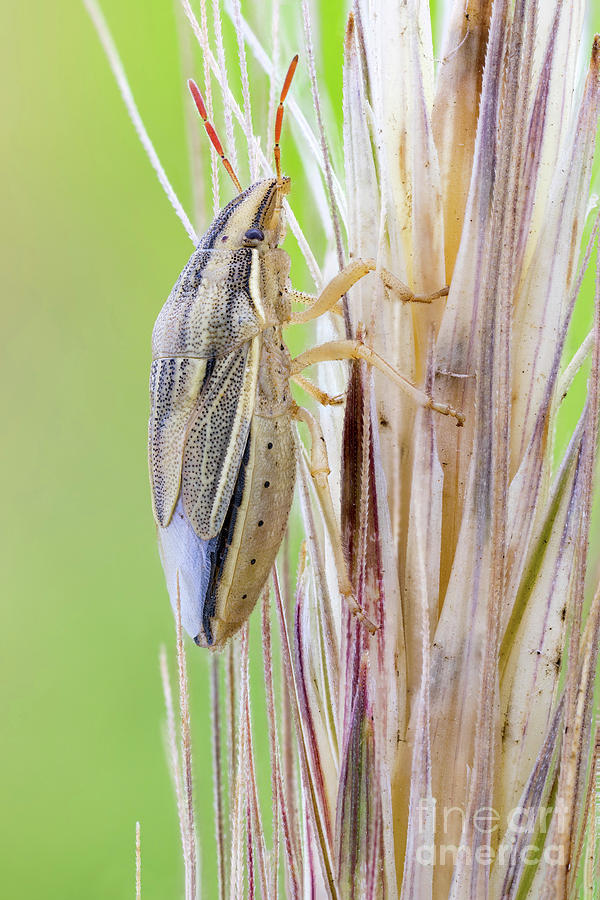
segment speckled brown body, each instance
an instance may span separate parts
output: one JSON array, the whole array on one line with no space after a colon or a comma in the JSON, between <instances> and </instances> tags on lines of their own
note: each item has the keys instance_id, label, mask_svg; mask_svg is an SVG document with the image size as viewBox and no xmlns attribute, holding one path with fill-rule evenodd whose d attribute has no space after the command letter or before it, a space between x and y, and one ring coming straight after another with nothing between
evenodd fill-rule
<instances>
[{"instance_id":1,"label":"speckled brown body","mask_svg":"<svg viewBox=\"0 0 600 900\"><path fill-rule=\"evenodd\" d=\"M248 618L269 575L286 528L294 490L296 467L296 446L292 423L293 401L289 390L290 357L282 336L282 325L290 320L289 256L276 246L282 236L281 215L275 214L277 182L271 180L255 184L225 207L194 251L159 315L153 333L153 358L150 385L149 461L154 513L158 528L160 550L173 606L179 593L183 625L200 646L220 647ZM252 234L264 235L261 241L247 239Z\"/></svg>"}]
</instances>

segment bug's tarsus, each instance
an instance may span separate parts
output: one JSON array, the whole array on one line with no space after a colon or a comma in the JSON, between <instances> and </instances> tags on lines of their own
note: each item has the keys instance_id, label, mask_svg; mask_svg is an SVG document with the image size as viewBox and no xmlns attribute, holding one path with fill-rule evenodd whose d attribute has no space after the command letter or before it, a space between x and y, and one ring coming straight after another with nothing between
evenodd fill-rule
<instances>
[{"instance_id":1,"label":"bug's tarsus","mask_svg":"<svg viewBox=\"0 0 600 900\"><path fill-rule=\"evenodd\" d=\"M188 81L188 87L193 98L197 109L203 121L206 131L211 142L239 193L242 193L242 187L237 176L225 154L221 143L214 127L209 120L205 105L200 91L195 81L191 77Z\"/></svg>"},{"instance_id":2,"label":"bug's tarsus","mask_svg":"<svg viewBox=\"0 0 600 900\"><path fill-rule=\"evenodd\" d=\"M457 427L462 427L465 422L465 417L463 413L457 410L449 404L429 398L428 407L433 410L445 416L455 418Z\"/></svg>"},{"instance_id":3,"label":"bug's tarsus","mask_svg":"<svg viewBox=\"0 0 600 900\"><path fill-rule=\"evenodd\" d=\"M437 299L441 299L447 297L449 294L449 287L450 286L446 285L438 290L430 294L426 295L414 295L413 302L429 303Z\"/></svg>"},{"instance_id":4,"label":"bug's tarsus","mask_svg":"<svg viewBox=\"0 0 600 900\"><path fill-rule=\"evenodd\" d=\"M349 594L344 594L344 599L348 606L352 615L362 624L371 635L376 634L380 627L370 619L356 601L353 592Z\"/></svg>"}]
</instances>

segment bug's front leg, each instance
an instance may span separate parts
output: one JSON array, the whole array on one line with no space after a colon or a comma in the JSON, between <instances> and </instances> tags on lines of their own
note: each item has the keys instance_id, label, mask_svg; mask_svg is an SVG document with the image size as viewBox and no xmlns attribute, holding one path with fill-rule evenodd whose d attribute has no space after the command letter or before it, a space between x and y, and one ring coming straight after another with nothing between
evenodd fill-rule
<instances>
[{"instance_id":1,"label":"bug's front leg","mask_svg":"<svg viewBox=\"0 0 600 900\"><path fill-rule=\"evenodd\" d=\"M311 309L319 298L316 295L296 290L292 288L288 288L286 292L286 298L293 303L300 303ZM341 299L339 299L331 306L328 311L337 315L343 318L343 308ZM305 321L304 319L298 319L296 316L305 315L307 311L304 313L293 313L291 319L287 324L296 324Z\"/></svg>"},{"instance_id":2,"label":"bug's front leg","mask_svg":"<svg viewBox=\"0 0 600 900\"><path fill-rule=\"evenodd\" d=\"M335 514L328 482L330 470L324 436L317 421L308 410L297 406L293 412L294 418L303 422L308 426L311 441L310 470L315 486L332 546L336 565L339 589L352 614L356 616L372 634L377 631L377 627L367 616L365 612L356 601L353 588L347 572L340 531Z\"/></svg>"},{"instance_id":3,"label":"bug's front leg","mask_svg":"<svg viewBox=\"0 0 600 900\"><path fill-rule=\"evenodd\" d=\"M447 285L434 293L427 295L417 295L405 284L392 273L385 269L377 269L377 262L373 259L366 259L358 258L353 260L331 279L318 296L313 298L308 295L293 291L289 292L290 299L306 303L312 300L312 304L306 309L294 312L290 320L290 324L302 323L310 321L336 307L342 296L358 281L370 272L376 271L386 288L392 292L401 302L410 302L429 303L447 295L449 290Z\"/></svg>"},{"instance_id":4,"label":"bug's front leg","mask_svg":"<svg viewBox=\"0 0 600 900\"><path fill-rule=\"evenodd\" d=\"M340 340L328 342L310 349L292 360L291 369L292 378L308 366L321 362L348 359L363 359L370 365L378 369L405 392L419 406L432 409L442 414L456 418L458 426L462 426L464 422L464 415L448 404L435 400L395 369L382 357L360 340Z\"/></svg>"}]
</instances>

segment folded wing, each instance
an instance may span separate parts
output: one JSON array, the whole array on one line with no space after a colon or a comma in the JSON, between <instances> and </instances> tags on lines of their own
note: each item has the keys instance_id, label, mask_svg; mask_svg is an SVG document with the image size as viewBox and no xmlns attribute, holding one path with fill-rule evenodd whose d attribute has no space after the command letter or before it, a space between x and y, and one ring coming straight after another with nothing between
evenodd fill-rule
<instances>
[{"instance_id":1,"label":"folded wing","mask_svg":"<svg viewBox=\"0 0 600 900\"><path fill-rule=\"evenodd\" d=\"M259 337L226 355L212 359L173 358L154 360L151 377L152 411L149 428L149 465L156 522L163 528L169 524L180 492L185 513L198 537L207 541L218 534L222 526L234 488L246 444L255 401L259 353Z\"/></svg>"},{"instance_id":2,"label":"folded wing","mask_svg":"<svg viewBox=\"0 0 600 900\"><path fill-rule=\"evenodd\" d=\"M221 530L235 486L247 440L255 402L260 346L260 338L255 338L232 353L217 359L206 377L199 404L189 424L185 440L182 473L182 495L184 509L197 535L205 541L215 537Z\"/></svg>"},{"instance_id":3,"label":"folded wing","mask_svg":"<svg viewBox=\"0 0 600 900\"><path fill-rule=\"evenodd\" d=\"M185 437L189 421L197 407L210 361L206 359L173 357L156 359L152 363L150 379L151 409L148 442L149 468L154 515L158 525L166 527L171 519L180 489L182 464Z\"/></svg>"}]
</instances>

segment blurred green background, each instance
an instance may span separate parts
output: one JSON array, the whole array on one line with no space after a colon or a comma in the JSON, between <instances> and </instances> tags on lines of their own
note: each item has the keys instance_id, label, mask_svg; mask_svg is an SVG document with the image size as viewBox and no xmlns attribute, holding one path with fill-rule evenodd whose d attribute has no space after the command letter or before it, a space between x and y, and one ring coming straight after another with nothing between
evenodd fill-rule
<instances>
[{"instance_id":1,"label":"blurred green background","mask_svg":"<svg viewBox=\"0 0 600 900\"><path fill-rule=\"evenodd\" d=\"M137 818L142 822L143 896L148 899L181 896L183 880L175 806L162 743L163 704L156 657L161 642L172 648L173 624L155 544L146 473L147 380L150 336L154 320L192 246L161 191L127 117L94 30L81 3L59 0L51 4L4 4L4 45L1 59L4 102L2 165L5 176L3 229L2 468L2 558L4 611L1 637L3 732L1 745L0 892L10 898L125 898L134 896L134 829ZM174 5L163 0L104 0L103 7L124 61L144 120L167 171L187 210L192 206L183 113L184 96ZM205 896L214 897L215 872L206 655L190 653L197 798ZM325 61L319 76L341 108L341 56L345 2L328 0L318 57ZM285 167L294 176L298 161L289 150ZM257 743L257 756L266 768L266 744ZM577 329L583 333L590 318L588 306Z\"/></svg>"},{"instance_id":2,"label":"blurred green background","mask_svg":"<svg viewBox=\"0 0 600 900\"><path fill-rule=\"evenodd\" d=\"M166 642L172 660L173 622L157 552L147 479L146 440L150 338L153 322L192 246L155 178L127 116L92 24L81 3L62 0L49 4L5 4L2 54L4 210L3 227L2 478L3 626L1 632L3 735L1 742L0 895L13 898L133 898L135 821L141 820L144 894L147 899L182 896L183 879L177 817L162 741L163 704L158 667L158 646ZM175 5L167 0L104 0L102 5L128 73L142 115L167 172L188 211L192 206L184 117L184 80L179 59ZM216 868L212 829L212 795L206 654L190 653L197 804L206 896L213 898ZM335 90L342 88L339 64L344 24L343 3L328 4L328 64ZM266 768L267 746L257 728L257 755Z\"/></svg>"}]
</instances>

